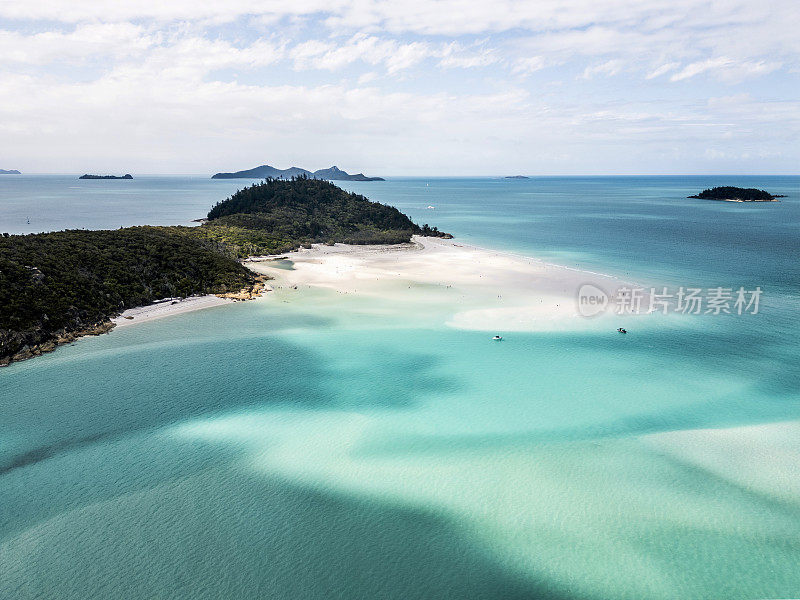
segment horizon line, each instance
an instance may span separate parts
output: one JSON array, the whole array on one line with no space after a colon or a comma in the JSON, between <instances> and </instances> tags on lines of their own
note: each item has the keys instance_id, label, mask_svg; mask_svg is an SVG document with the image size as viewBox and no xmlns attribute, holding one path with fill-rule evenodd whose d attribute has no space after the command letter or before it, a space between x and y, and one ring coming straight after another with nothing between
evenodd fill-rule
<instances>
[{"instance_id":1,"label":"horizon line","mask_svg":"<svg viewBox=\"0 0 800 600\"><path fill-rule=\"evenodd\" d=\"M420 179L427 178L466 178L485 179L521 177L535 178L558 177L695 177L707 176L722 177L798 177L800 173L777 172L769 173L732 173L728 172L680 173L554 173L540 174L518 173L505 175L501 174L439 174L435 175L413 174L391 174L379 173L373 176ZM140 172L137 176L188 176L207 177L211 179L214 173L202 172ZM79 176L87 173L84 171L21 171L19 175L48 175ZM241 178L228 178L219 180L244 179L262 180L266 178L258 177L243 177ZM136 173L126 169L125 173L135 174ZM380 183L378 182L362 182L354 181L358 183Z\"/></svg>"}]
</instances>

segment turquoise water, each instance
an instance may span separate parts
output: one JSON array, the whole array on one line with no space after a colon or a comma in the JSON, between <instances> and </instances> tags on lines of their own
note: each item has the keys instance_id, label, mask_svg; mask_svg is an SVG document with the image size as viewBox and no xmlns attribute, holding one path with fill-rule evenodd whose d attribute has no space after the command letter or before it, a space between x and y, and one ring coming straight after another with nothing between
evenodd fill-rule
<instances>
[{"instance_id":1,"label":"turquoise water","mask_svg":"<svg viewBox=\"0 0 800 600\"><path fill-rule=\"evenodd\" d=\"M375 299L370 317L350 298L322 293L297 302L258 301L215 308L125 328L0 371L0 597L19 598L330 598L720 598L792 597L800 592L800 497L796 482L800 434L800 365L797 314L800 178L656 178L430 179L347 185L473 242L657 285L763 287L761 314L659 318L624 338L597 330L509 334L501 345L488 342L486 333L454 330L416 308ZM189 222L236 185L194 178L136 178L135 207L109 181L88 205L69 177L24 178L0 183L0 231L60 227ZM737 205L684 199L691 192L719 183L761 187L790 196L779 204ZM777 423L791 428L780 439L768 429L755 445L727 446L692 437L664 438L701 429ZM32 225L15 224L24 197ZM87 207L79 224L69 206Z\"/></svg>"}]
</instances>

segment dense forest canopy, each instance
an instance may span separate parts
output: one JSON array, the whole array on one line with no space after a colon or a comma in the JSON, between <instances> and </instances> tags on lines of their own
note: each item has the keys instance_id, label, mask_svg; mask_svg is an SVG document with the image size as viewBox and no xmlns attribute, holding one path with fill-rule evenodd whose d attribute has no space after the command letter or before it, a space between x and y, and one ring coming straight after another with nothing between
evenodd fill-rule
<instances>
[{"instance_id":1,"label":"dense forest canopy","mask_svg":"<svg viewBox=\"0 0 800 600\"><path fill-rule=\"evenodd\" d=\"M253 280L251 273L238 262L225 254L212 243L194 234L192 228L170 227L134 227L110 231L71 230L51 233L0 237L0 361L25 349L65 336L71 332L92 327L127 308L150 303L157 299L240 290Z\"/></svg>"},{"instance_id":2,"label":"dense forest canopy","mask_svg":"<svg viewBox=\"0 0 800 600\"><path fill-rule=\"evenodd\" d=\"M348 192L328 181L304 177L297 177L290 180L276 179L269 179L241 190L229 198L215 205L208 214L208 219L212 220L235 214L269 213L278 210L289 209L298 215L303 215L306 219L334 220L338 226L347 227L368 226L378 229L393 229L414 231L419 229L408 217L393 207L370 201L364 196Z\"/></svg>"},{"instance_id":3,"label":"dense forest canopy","mask_svg":"<svg viewBox=\"0 0 800 600\"><path fill-rule=\"evenodd\" d=\"M368 200L362 195L348 192L327 181L301 176L289 180L269 179L241 190L212 208L208 215L208 222L201 229L202 233L234 249L239 256L287 251L303 244L318 243L382 244L407 242L414 234L446 237L450 236L426 225L420 227L396 208Z\"/></svg>"},{"instance_id":4,"label":"dense forest canopy","mask_svg":"<svg viewBox=\"0 0 800 600\"><path fill-rule=\"evenodd\" d=\"M744 188L729 186L724 186L703 190L700 194L688 197L692 198L722 200L761 201L771 201L781 196L772 194L764 190L760 190L755 188Z\"/></svg>"},{"instance_id":5,"label":"dense forest canopy","mask_svg":"<svg viewBox=\"0 0 800 600\"><path fill-rule=\"evenodd\" d=\"M243 189L211 209L208 222L199 227L137 227L99 231L75 230L29 235L0 235L0 365L52 349L56 344L71 340L76 334L110 326L108 319L129 308L164 298L238 291L254 284L254 275L235 259L250 255L289 251L314 242L391 243L407 242L413 234L451 237L425 225L420 227L395 208L370 201L363 196L349 193L326 181L303 177L292 180L271 180Z\"/></svg>"}]
</instances>

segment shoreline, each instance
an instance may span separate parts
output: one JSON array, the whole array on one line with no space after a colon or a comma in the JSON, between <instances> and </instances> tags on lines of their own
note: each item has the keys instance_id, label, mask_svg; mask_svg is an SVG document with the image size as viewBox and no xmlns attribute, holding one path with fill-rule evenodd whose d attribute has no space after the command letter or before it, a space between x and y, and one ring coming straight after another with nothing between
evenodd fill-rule
<instances>
[{"instance_id":1,"label":"shoreline","mask_svg":"<svg viewBox=\"0 0 800 600\"><path fill-rule=\"evenodd\" d=\"M170 316L182 314L216 306L234 303L233 299L221 298L212 294L200 296L191 296L186 298L160 302L128 309L116 317L110 319L116 328L121 328Z\"/></svg>"},{"instance_id":2,"label":"shoreline","mask_svg":"<svg viewBox=\"0 0 800 600\"><path fill-rule=\"evenodd\" d=\"M241 262L256 275L268 277L274 285L265 287L265 293L285 289L311 288L326 289L346 295L389 299L395 295L400 281L414 286L432 286L445 289L457 288L475 302L464 302L472 312L468 314L457 313L450 326L459 329L473 329L481 321L480 331L500 327L507 330L528 329L518 322L527 318L542 321L562 320L580 316L575 311L575 292L583 283L627 283L613 275L548 262L540 258L439 238L413 236L410 243L385 245L319 244L282 254L249 257ZM238 294L196 296L131 308L110 320L116 327L123 327L222 305L245 299ZM505 292L507 305L509 292L515 297L510 306L500 306ZM524 312L521 318L509 319L508 312ZM388 284L392 289L382 290L383 284ZM292 262L292 271L283 266ZM534 301L519 296L531 295ZM408 302L409 298L398 298L402 302ZM534 306L537 299L543 307ZM603 282L591 280L599 277Z\"/></svg>"},{"instance_id":3,"label":"shoreline","mask_svg":"<svg viewBox=\"0 0 800 600\"><path fill-rule=\"evenodd\" d=\"M594 328L603 318L582 318L577 309L577 291L587 283L609 292L616 285L632 284L612 275L549 262L543 259L443 238L414 236L409 243L385 245L314 244L310 247L276 255L248 257L241 262L257 277L254 285L239 292L171 299L129 309L112 318L29 349L23 356L16 355L0 362L4 366L43 354L88 335L97 335L133 325L259 297L272 291L286 303L304 296L286 295L286 290L325 290L382 303L418 307L421 322L432 319L454 329L482 331L539 331ZM356 303L348 303L344 311L359 312Z\"/></svg>"},{"instance_id":4,"label":"shoreline","mask_svg":"<svg viewBox=\"0 0 800 600\"><path fill-rule=\"evenodd\" d=\"M116 316L110 317L74 331L63 331L54 338L23 349L12 356L0 357L0 367L4 367L55 351L60 347L74 342L84 337L106 334L117 328L124 328L134 324L148 322L162 318L183 314L217 306L255 299L262 296L264 292L272 290L264 282L269 278L256 274L254 284L237 292L189 296L185 298L167 299L125 310Z\"/></svg>"},{"instance_id":5,"label":"shoreline","mask_svg":"<svg viewBox=\"0 0 800 600\"><path fill-rule=\"evenodd\" d=\"M778 197L772 199L760 200L749 200L734 198L700 198L696 196L689 197L707 200L728 202L743 203L766 202L779 202Z\"/></svg>"},{"instance_id":6,"label":"shoreline","mask_svg":"<svg viewBox=\"0 0 800 600\"><path fill-rule=\"evenodd\" d=\"M578 290L588 284L607 292L627 283L615 276L547 262L542 259L461 243L455 240L414 236L410 243L390 246L317 245L279 256L266 257L248 263L249 269L273 278L276 296L283 302L296 303L315 297L313 290L360 298L363 302L349 302L343 311L355 314L391 316L401 306L413 313L420 323L443 324L456 329L483 331L533 331L594 328L598 320L582 318L578 309ZM337 296L330 295L328 302L334 302Z\"/></svg>"},{"instance_id":7,"label":"shoreline","mask_svg":"<svg viewBox=\"0 0 800 600\"><path fill-rule=\"evenodd\" d=\"M219 294L210 294L171 299L129 309L109 320L117 327L126 327L136 323L148 322L157 319L196 311L217 306L255 299L272 290L265 282L268 278L254 272L256 276L254 285L241 291Z\"/></svg>"}]
</instances>

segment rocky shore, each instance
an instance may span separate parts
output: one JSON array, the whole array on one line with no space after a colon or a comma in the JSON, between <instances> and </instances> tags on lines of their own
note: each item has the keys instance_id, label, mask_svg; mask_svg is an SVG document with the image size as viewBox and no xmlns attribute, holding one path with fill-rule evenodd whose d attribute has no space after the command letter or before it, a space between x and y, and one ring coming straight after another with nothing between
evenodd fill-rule
<instances>
[{"instance_id":1,"label":"rocky shore","mask_svg":"<svg viewBox=\"0 0 800 600\"><path fill-rule=\"evenodd\" d=\"M56 333L56 335L50 339L37 344L26 344L19 351L12 355L8 356L0 356L0 367L6 366L12 362L22 361L46 353L54 351L59 346L71 343L81 337L88 335L97 336L108 332L116 326L109 320L104 320L79 329L71 330L63 329Z\"/></svg>"},{"instance_id":2,"label":"rocky shore","mask_svg":"<svg viewBox=\"0 0 800 600\"><path fill-rule=\"evenodd\" d=\"M251 286L244 288L238 292L218 294L215 295L220 298L230 299L236 301L242 301L251 300L261 296L265 288L265 282L271 278L262 274L256 276L254 282Z\"/></svg>"}]
</instances>

